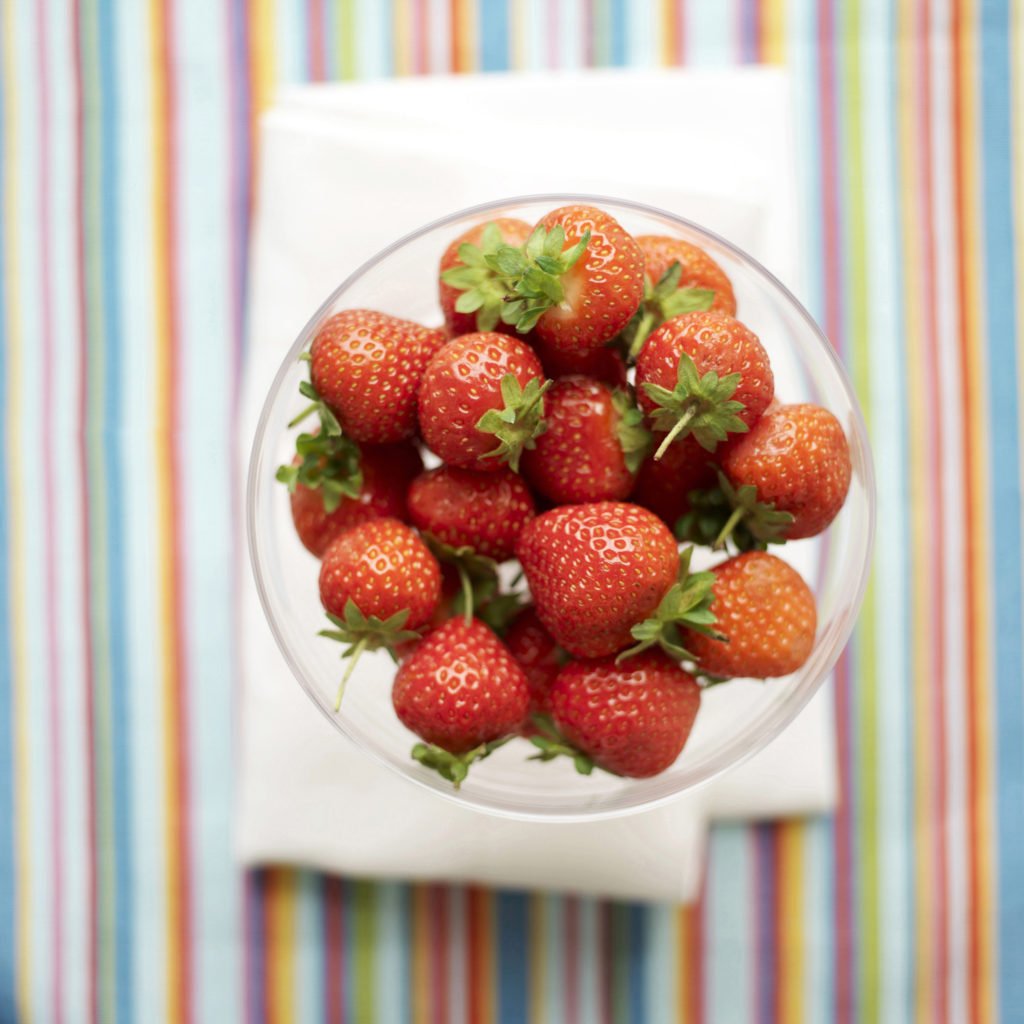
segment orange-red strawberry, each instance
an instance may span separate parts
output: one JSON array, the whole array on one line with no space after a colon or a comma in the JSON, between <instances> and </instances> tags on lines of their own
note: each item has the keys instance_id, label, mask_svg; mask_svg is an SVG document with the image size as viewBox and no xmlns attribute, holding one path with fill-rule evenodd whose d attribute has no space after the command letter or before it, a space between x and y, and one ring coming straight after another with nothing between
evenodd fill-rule
<instances>
[{"instance_id":1,"label":"orange-red strawberry","mask_svg":"<svg viewBox=\"0 0 1024 1024\"><path fill-rule=\"evenodd\" d=\"M676 542L666 526L652 513L635 505L616 501L558 507L535 518L522 531L516 548L540 618L560 646L572 654L583 657L599 657L621 651L633 642L633 627L650 617L676 580L679 564Z\"/></svg>"},{"instance_id":2,"label":"orange-red strawberry","mask_svg":"<svg viewBox=\"0 0 1024 1024\"><path fill-rule=\"evenodd\" d=\"M428 362L446 340L443 332L378 312L358 309L343 311L331 317L319 330L310 348L310 375L313 389L338 419L345 434L358 442L391 443L411 438L416 432L416 404L419 385Z\"/></svg>"},{"instance_id":3,"label":"orange-red strawberry","mask_svg":"<svg viewBox=\"0 0 1024 1024\"><path fill-rule=\"evenodd\" d=\"M713 569L712 600L716 629L725 639L687 630L683 631L682 641L702 672L713 676L763 678L788 675L801 667L807 660L813 647L816 630L816 608L813 593L795 569L773 555L755 550L730 559Z\"/></svg>"},{"instance_id":4,"label":"orange-red strawberry","mask_svg":"<svg viewBox=\"0 0 1024 1024\"><path fill-rule=\"evenodd\" d=\"M710 454L690 435L669 446L660 460L646 457L639 470L634 488L628 499L654 512L673 530L677 520L689 510L689 496L692 491L710 487L715 482L715 469ZM652 445L657 447L665 435L654 434Z\"/></svg>"},{"instance_id":5,"label":"orange-red strawberry","mask_svg":"<svg viewBox=\"0 0 1024 1024\"><path fill-rule=\"evenodd\" d=\"M379 446L363 445L358 452L359 483L354 496L341 494L335 507L329 511L327 507L331 502L321 487L314 489L297 482L291 497L291 510L296 530L304 546L317 557L321 557L329 544L346 529L372 519L390 517L405 520L407 516L406 493L412 480L422 469L422 461L416 448L411 443Z\"/></svg>"},{"instance_id":6,"label":"orange-red strawberry","mask_svg":"<svg viewBox=\"0 0 1024 1024\"><path fill-rule=\"evenodd\" d=\"M512 558L519 533L535 512L533 498L519 475L507 469L494 473L479 473L446 465L421 474L411 484L408 495L410 517L416 527L455 549L469 547L477 554L500 562Z\"/></svg>"},{"instance_id":7,"label":"orange-red strawberry","mask_svg":"<svg viewBox=\"0 0 1024 1024\"><path fill-rule=\"evenodd\" d=\"M426 742L413 748L413 757L459 786L472 762L486 756L504 738L516 732L524 721L529 701L529 690L525 674L502 643L481 621L459 618L451 619L419 642L402 664L395 678L392 694L393 707L403 724Z\"/></svg>"},{"instance_id":8,"label":"orange-red strawberry","mask_svg":"<svg viewBox=\"0 0 1024 1024\"><path fill-rule=\"evenodd\" d=\"M319 578L320 599L335 629L322 631L322 635L350 645L343 656L352 659L337 694L339 705L344 686L360 654L366 649L386 648L394 654L395 647L416 636L416 631L429 622L440 600L441 574L437 560L411 528L393 518L372 519L345 531L330 544L323 556Z\"/></svg>"},{"instance_id":9,"label":"orange-red strawberry","mask_svg":"<svg viewBox=\"0 0 1024 1024\"><path fill-rule=\"evenodd\" d=\"M761 416L774 396L774 380L768 357L754 332L726 314L709 311L690 313L668 320L649 336L638 358L636 377L638 399L643 410L650 416L656 429L667 433L654 458L661 458L671 441L691 434L710 452L731 433L747 431Z\"/></svg>"},{"instance_id":10,"label":"orange-red strawberry","mask_svg":"<svg viewBox=\"0 0 1024 1024\"><path fill-rule=\"evenodd\" d=\"M506 631L504 638L506 646L525 674L530 690L530 705L528 715L550 713L548 694L551 684L568 658L541 622L534 606L530 605L522 609ZM532 731L529 719L523 731Z\"/></svg>"},{"instance_id":11,"label":"orange-red strawberry","mask_svg":"<svg viewBox=\"0 0 1024 1024\"><path fill-rule=\"evenodd\" d=\"M500 319L506 291L501 280L488 265L487 260L494 257L501 246L522 247L532 231L530 224L515 218L497 218L496 220L476 225L452 241L442 256L439 269L439 298L447 329L452 337L477 331L514 330L510 325L503 324ZM462 312L460 306L475 308Z\"/></svg>"},{"instance_id":12,"label":"orange-red strawberry","mask_svg":"<svg viewBox=\"0 0 1024 1024\"><path fill-rule=\"evenodd\" d=\"M563 753L573 757L579 770L587 775L592 764L621 776L646 778L668 769L678 757L689 736L700 705L700 689L693 677L660 651L646 651L621 664L613 658L573 662L562 669L550 687L549 702L556 733L535 737L532 741L541 749L540 760L547 760Z\"/></svg>"},{"instance_id":13,"label":"orange-red strawberry","mask_svg":"<svg viewBox=\"0 0 1024 1024\"><path fill-rule=\"evenodd\" d=\"M556 381L545 398L545 432L538 437L533 449L525 453L522 461L523 471L533 488L556 504L562 504L624 499L632 488L639 467L649 447L650 435L643 425L643 416L626 390L615 391L604 383L582 376L569 376Z\"/></svg>"},{"instance_id":14,"label":"orange-red strawberry","mask_svg":"<svg viewBox=\"0 0 1024 1024\"><path fill-rule=\"evenodd\" d=\"M533 445L535 436L543 429L543 397L546 387L540 362L532 350L520 340L495 332L479 332L456 337L435 353L425 371L419 391L419 424L424 441L443 461L451 465L483 471L499 471L506 461L515 470L522 450Z\"/></svg>"},{"instance_id":15,"label":"orange-red strawberry","mask_svg":"<svg viewBox=\"0 0 1024 1024\"><path fill-rule=\"evenodd\" d=\"M547 377L553 379L576 375L582 375L602 382L613 388L626 388L628 382L626 362L618 348L608 346L580 351L568 351L557 349L543 342L535 333L526 339L539 357Z\"/></svg>"},{"instance_id":16,"label":"orange-red strawberry","mask_svg":"<svg viewBox=\"0 0 1024 1024\"><path fill-rule=\"evenodd\" d=\"M684 240L665 236L646 235L635 237L644 254L646 274L652 284L659 282L676 262L680 264L681 272L677 285L677 289L696 289L714 292L709 309L734 316L736 312L736 302L732 285L724 270L705 250Z\"/></svg>"},{"instance_id":17,"label":"orange-red strawberry","mask_svg":"<svg viewBox=\"0 0 1024 1024\"><path fill-rule=\"evenodd\" d=\"M735 488L754 486L758 501L792 517L792 521L780 530L783 539L805 538L819 534L831 523L845 502L851 479L851 463L848 443L841 425L832 413L816 404L781 405L765 414L746 435L729 446L723 457L722 468Z\"/></svg>"}]
</instances>

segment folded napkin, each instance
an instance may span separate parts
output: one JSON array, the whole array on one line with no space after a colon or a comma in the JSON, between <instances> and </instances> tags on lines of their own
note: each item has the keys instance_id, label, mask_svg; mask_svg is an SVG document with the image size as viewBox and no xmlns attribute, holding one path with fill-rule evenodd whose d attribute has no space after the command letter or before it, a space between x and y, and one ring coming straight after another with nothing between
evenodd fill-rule
<instances>
[{"instance_id":1,"label":"folded napkin","mask_svg":"<svg viewBox=\"0 0 1024 1024\"><path fill-rule=\"evenodd\" d=\"M755 255L799 294L795 174L788 80L781 70L759 68L725 72L687 71L468 76L298 88L285 91L261 123L259 176L251 258L249 332L237 472L243 476L260 407L282 357L310 314L344 277L392 240L441 215L494 198L544 192L596 193L645 201L704 223ZM725 776L666 805L619 820L562 824L506 820L469 810L410 783L365 755L329 725L292 678L264 620L247 565L241 582L243 691L237 839L239 856L245 864L297 863L351 876L470 881L520 888L569 890L624 898L684 902L695 898L708 820L714 818L764 818L820 812L833 807L836 789L831 704L826 687L772 746ZM592 153L585 139L601 140Z\"/></svg>"}]
</instances>

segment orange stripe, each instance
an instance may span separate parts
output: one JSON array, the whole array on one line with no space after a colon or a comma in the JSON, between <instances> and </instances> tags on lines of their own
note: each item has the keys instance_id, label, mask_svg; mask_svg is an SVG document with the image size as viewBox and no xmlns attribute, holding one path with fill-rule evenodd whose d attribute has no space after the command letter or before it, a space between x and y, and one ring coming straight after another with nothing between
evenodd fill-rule
<instances>
[{"instance_id":1,"label":"orange stripe","mask_svg":"<svg viewBox=\"0 0 1024 1024\"><path fill-rule=\"evenodd\" d=\"M491 893L475 887L467 890L466 906L467 922L467 979L468 987L467 1010L470 1024L491 1024L494 1017L493 1004L494 987L493 982L493 911Z\"/></svg>"},{"instance_id":2,"label":"orange stripe","mask_svg":"<svg viewBox=\"0 0 1024 1024\"><path fill-rule=\"evenodd\" d=\"M412 984L411 988L413 1024L432 1024L431 975L430 952L431 945L430 922L430 887L426 885L416 885L411 892L412 932L411 966Z\"/></svg>"},{"instance_id":3,"label":"orange stripe","mask_svg":"<svg viewBox=\"0 0 1024 1024\"><path fill-rule=\"evenodd\" d=\"M295 977L296 903L297 879L295 872L287 869L274 869L267 872L265 907L266 991L266 1010L268 1024L291 1024L295 1019L295 1000L296 996Z\"/></svg>"},{"instance_id":4,"label":"orange stripe","mask_svg":"<svg viewBox=\"0 0 1024 1024\"><path fill-rule=\"evenodd\" d=\"M804 845L805 827L800 821L788 821L778 825L777 868L777 903L778 907L776 947L778 952L777 1017L781 1024L797 1024L804 1019L804 969L806 952L804 937Z\"/></svg>"}]
</instances>

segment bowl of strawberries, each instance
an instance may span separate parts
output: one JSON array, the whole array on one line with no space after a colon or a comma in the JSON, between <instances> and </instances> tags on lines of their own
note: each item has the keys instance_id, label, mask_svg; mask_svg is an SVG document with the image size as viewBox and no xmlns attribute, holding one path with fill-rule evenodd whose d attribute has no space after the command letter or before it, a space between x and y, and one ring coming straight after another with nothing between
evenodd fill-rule
<instances>
[{"instance_id":1,"label":"bowl of strawberries","mask_svg":"<svg viewBox=\"0 0 1024 1024\"><path fill-rule=\"evenodd\" d=\"M343 282L311 319L285 356L262 410L249 468L246 524L256 584L270 627L296 679L340 733L410 780L483 811L527 818L567 820L624 814L651 806L707 781L765 746L791 722L828 676L853 630L869 570L876 506L870 450L852 387L832 347L803 307L764 267L720 237L671 213L620 199L556 195L503 200L451 215L397 241Z\"/></svg>"}]
</instances>

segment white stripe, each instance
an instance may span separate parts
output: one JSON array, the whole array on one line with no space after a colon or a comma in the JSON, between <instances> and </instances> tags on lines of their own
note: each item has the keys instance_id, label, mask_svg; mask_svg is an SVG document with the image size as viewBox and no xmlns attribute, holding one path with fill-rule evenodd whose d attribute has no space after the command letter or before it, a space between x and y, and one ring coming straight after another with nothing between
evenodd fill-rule
<instances>
[{"instance_id":1,"label":"white stripe","mask_svg":"<svg viewBox=\"0 0 1024 1024\"><path fill-rule=\"evenodd\" d=\"M626 2L625 7L625 19L627 35L626 61L630 67L650 67L659 65L661 55L658 41L661 33L659 0L646 0L646 2Z\"/></svg>"},{"instance_id":2,"label":"white stripe","mask_svg":"<svg viewBox=\"0 0 1024 1024\"><path fill-rule=\"evenodd\" d=\"M452 64L451 39L451 6L449 0L429 0L426 16L427 23L426 27L428 51L429 70L433 73L449 73Z\"/></svg>"}]
</instances>

